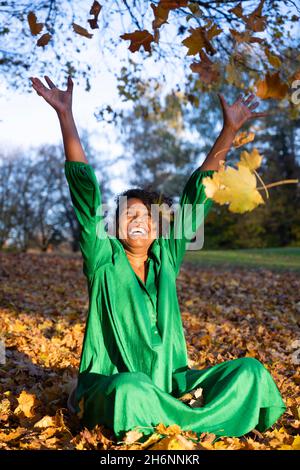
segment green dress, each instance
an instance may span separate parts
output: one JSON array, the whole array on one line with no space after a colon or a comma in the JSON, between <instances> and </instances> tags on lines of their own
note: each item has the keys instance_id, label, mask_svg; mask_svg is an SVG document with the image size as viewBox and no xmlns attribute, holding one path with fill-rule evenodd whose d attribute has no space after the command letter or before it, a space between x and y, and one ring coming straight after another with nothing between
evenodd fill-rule
<instances>
[{"instance_id":1,"label":"green dress","mask_svg":"<svg viewBox=\"0 0 300 470\"><path fill-rule=\"evenodd\" d=\"M125 432L138 426L144 435L151 434L158 423L177 424L184 430L191 430L197 433L211 432L219 436L241 436L255 428L262 432L274 424L287 408L271 375L261 362L254 358L244 357L231 360L201 370L189 368L186 344L176 290L176 281L186 248L186 238L178 239L172 230L170 238L163 236L154 240L149 250L149 266L146 284L139 278L131 267L122 244L118 239L107 232L101 210L101 193L95 173L90 165L82 162L65 161L65 172L74 209L81 228L80 244L83 260L83 272L86 277L89 297L89 307L81 356L75 400L76 410L81 416L82 424L90 428L100 423L112 429L118 439L122 438ZM204 203L204 219L211 207L212 199L206 199L202 179L213 174L214 170L201 171L197 168L187 181L180 200L183 209L192 203L193 212L197 204ZM180 396L197 387L203 388L204 406L194 409L179 400Z\"/></svg>"}]
</instances>

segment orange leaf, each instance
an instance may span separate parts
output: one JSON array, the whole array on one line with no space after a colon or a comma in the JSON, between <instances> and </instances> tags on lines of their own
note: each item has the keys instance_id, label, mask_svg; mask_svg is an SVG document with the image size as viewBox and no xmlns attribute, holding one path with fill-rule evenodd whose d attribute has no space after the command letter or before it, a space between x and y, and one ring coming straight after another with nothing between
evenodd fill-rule
<instances>
[{"instance_id":1,"label":"orange leaf","mask_svg":"<svg viewBox=\"0 0 300 470\"><path fill-rule=\"evenodd\" d=\"M287 93L289 88L287 84L281 81L279 76L279 72L275 72L272 76L269 72L267 72L265 78L256 82L256 86L257 90L256 94L259 98L264 99L272 98L280 100L284 98Z\"/></svg>"},{"instance_id":2,"label":"orange leaf","mask_svg":"<svg viewBox=\"0 0 300 470\"><path fill-rule=\"evenodd\" d=\"M22 391L18 398L17 397L18 403L18 407L13 411L17 414L22 413L28 418L32 418L34 415L33 411L37 403L36 396L32 394L27 393L26 391Z\"/></svg>"}]
</instances>

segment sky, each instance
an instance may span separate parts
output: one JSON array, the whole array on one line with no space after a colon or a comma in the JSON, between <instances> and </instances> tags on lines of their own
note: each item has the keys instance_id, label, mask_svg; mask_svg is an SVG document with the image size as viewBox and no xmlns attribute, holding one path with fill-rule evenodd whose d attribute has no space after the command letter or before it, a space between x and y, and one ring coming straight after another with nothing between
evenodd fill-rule
<instances>
[{"instance_id":1,"label":"sky","mask_svg":"<svg viewBox=\"0 0 300 470\"><path fill-rule=\"evenodd\" d=\"M117 91L117 83L112 71L119 72L121 65L120 58L130 57L138 60L138 53L133 54L128 50L129 42L125 41L119 44L114 54L105 53L104 41L108 38L103 38L99 30L93 30L93 39L87 39L75 36L73 47L77 44L86 45L78 60L92 65L94 76L91 80L91 90L86 92L83 85L74 83L73 100L73 113L80 135L80 127L96 132L91 142L96 151L99 150L99 156L103 151L106 158L114 158L122 154L123 149L121 144L118 140L113 126L98 122L93 113L105 104L119 107L120 101ZM32 87L30 92L10 90L3 81L0 85L0 142L2 149L36 147L44 143L62 143L61 131L56 113ZM168 70L168 65L163 62L159 64L148 58L144 68L148 76L159 76L163 71L168 75L168 89L184 78L182 69L178 67L174 75L174 69ZM120 192L128 187L128 163L119 163L111 168L111 188L114 193ZM60 89L66 89L66 76L64 82L58 81L59 72L49 56L49 70L47 74ZM38 64L33 59L30 69L24 75L24 79L31 83L28 77L33 76L38 77L47 85L43 77L39 75ZM172 35L176 35L175 27L171 24L167 26L168 41L172 42ZM126 30L126 24L109 24L119 32ZM47 57L47 50L38 52L45 60ZM86 17L86 6L88 2L83 2L79 4L85 8L85 12L82 17ZM80 24L84 24L80 18L74 18ZM0 59L1 57L1 42L0 44ZM183 47L183 57L186 52ZM80 12L76 10L80 17Z\"/></svg>"},{"instance_id":2,"label":"sky","mask_svg":"<svg viewBox=\"0 0 300 470\"><path fill-rule=\"evenodd\" d=\"M100 153L105 152L105 159L122 156L123 148L114 130L114 126L97 121L94 112L105 104L109 104L113 108L120 109L120 100L117 89L117 81L113 73L119 73L122 65L120 59L130 57L136 61L140 60L138 53L132 54L128 49L129 41L121 41L114 53L107 51L104 44L107 39L103 37L100 30L93 29L93 38L89 39L73 34L72 48L69 53L74 55L82 63L88 63L92 65L93 75L90 79L91 87L90 91L85 91L85 83L77 84L74 80L73 99L73 114L80 136L80 128L85 128L95 132L90 144ZM55 111L32 87L30 92L11 90L3 81L0 85L0 141L1 147L7 149L36 147L44 143L53 144L62 142L62 137L59 122ZM118 193L128 188L128 162L119 162L110 167L110 186L113 193ZM57 67L53 67L53 58L48 55L49 69L46 73L59 89L66 89L67 74L64 80L57 80L60 73ZM163 63L159 65L150 58L144 66L146 75L150 76L158 76L165 67ZM38 63L32 59L30 68L23 77L31 84L30 76L40 78L44 84L48 86L43 76L39 75ZM88 18L86 5L90 6L90 2L85 1L79 4L85 8L83 13L76 9L78 16L74 21L84 26ZM126 30L126 19L122 18L122 24L112 24L108 25L119 35ZM47 50L35 46L41 59L47 60ZM172 82L180 77L180 73L174 78L174 68L171 72L167 89L172 88ZM81 44L82 50L79 56L74 52L75 46ZM1 45L0 35L0 59L2 47L13 49L12 44ZM176 34L173 29L170 24L169 34Z\"/></svg>"}]
</instances>

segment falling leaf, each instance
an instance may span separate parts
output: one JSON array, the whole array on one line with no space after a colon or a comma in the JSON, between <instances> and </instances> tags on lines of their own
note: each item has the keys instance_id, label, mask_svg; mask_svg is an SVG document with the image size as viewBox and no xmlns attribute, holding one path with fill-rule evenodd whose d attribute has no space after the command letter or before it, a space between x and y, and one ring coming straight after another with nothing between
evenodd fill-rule
<instances>
[{"instance_id":1,"label":"falling leaf","mask_svg":"<svg viewBox=\"0 0 300 470\"><path fill-rule=\"evenodd\" d=\"M243 131L241 132L235 136L233 143L233 145L236 149L237 148L246 144L254 140L255 136L255 134L256 133L252 132Z\"/></svg>"},{"instance_id":2,"label":"falling leaf","mask_svg":"<svg viewBox=\"0 0 300 470\"><path fill-rule=\"evenodd\" d=\"M256 148L254 148L251 153L246 152L248 151L243 151L240 156L240 160L237 164L239 168L240 165L248 167L250 170L254 170L260 167L262 160L263 157L261 156Z\"/></svg>"},{"instance_id":3,"label":"falling leaf","mask_svg":"<svg viewBox=\"0 0 300 470\"><path fill-rule=\"evenodd\" d=\"M256 188L256 177L253 175L248 167L240 165L238 169L227 166L225 170L221 170L214 173L213 177L205 177L203 180L206 196L211 198L219 204L229 204L229 210L233 212L242 213L252 210L260 204L264 204L264 201ZM207 181L210 179L214 180L211 182ZM207 185L209 189L205 189Z\"/></svg>"},{"instance_id":4,"label":"falling leaf","mask_svg":"<svg viewBox=\"0 0 300 470\"><path fill-rule=\"evenodd\" d=\"M72 24L74 32L75 32L80 35L88 38L92 38L93 36L93 34L89 33L86 28L84 28L81 26L73 22Z\"/></svg>"},{"instance_id":5,"label":"falling leaf","mask_svg":"<svg viewBox=\"0 0 300 470\"><path fill-rule=\"evenodd\" d=\"M275 68L280 68L282 64L282 63L279 57L271 53L268 47L265 47L264 51L267 57L270 64Z\"/></svg>"},{"instance_id":6,"label":"falling leaf","mask_svg":"<svg viewBox=\"0 0 300 470\"><path fill-rule=\"evenodd\" d=\"M17 397L18 402L18 406L17 407L14 411L16 414L23 413L25 417L30 418L34 417L34 413L33 412L35 407L37 403L36 396L32 394L27 393L26 391L22 391L18 398Z\"/></svg>"},{"instance_id":7,"label":"falling leaf","mask_svg":"<svg viewBox=\"0 0 300 470\"><path fill-rule=\"evenodd\" d=\"M94 0L94 1L89 13L92 15L94 15L94 18L92 19L88 19L88 21L90 25L91 28L94 29L99 28L98 23L97 24L99 14L102 8L102 5L96 0Z\"/></svg>"},{"instance_id":8,"label":"falling leaf","mask_svg":"<svg viewBox=\"0 0 300 470\"><path fill-rule=\"evenodd\" d=\"M257 89L256 94L259 98L264 99L272 98L280 100L284 98L287 93L289 88L286 83L282 82L279 76L279 70L272 75L267 71L265 78L256 82L256 87Z\"/></svg>"},{"instance_id":9,"label":"falling leaf","mask_svg":"<svg viewBox=\"0 0 300 470\"><path fill-rule=\"evenodd\" d=\"M182 41L182 42L188 49L187 55L195 55L201 52L202 49L205 49L209 54L213 55L217 51L213 47L210 41L214 37L218 35L222 32L222 29L218 29L216 23L211 26L212 22L211 21L203 27L194 28L190 28L189 31L192 34L187 38Z\"/></svg>"},{"instance_id":10,"label":"falling leaf","mask_svg":"<svg viewBox=\"0 0 300 470\"><path fill-rule=\"evenodd\" d=\"M267 18L266 16L262 16L262 9L264 5L265 1L266 0L261 0L257 8L250 14L246 17L244 17L245 22L247 27L248 28L256 32L260 32L265 30L266 28L267 22Z\"/></svg>"},{"instance_id":11,"label":"falling leaf","mask_svg":"<svg viewBox=\"0 0 300 470\"><path fill-rule=\"evenodd\" d=\"M241 2L233 8L228 11L232 13L239 18L243 20L247 28L255 32L260 32L265 30L267 23L267 17L262 15L262 9L266 0L261 0L259 4L255 10L251 13L247 15L244 15L242 6L242 2Z\"/></svg>"},{"instance_id":12,"label":"falling leaf","mask_svg":"<svg viewBox=\"0 0 300 470\"><path fill-rule=\"evenodd\" d=\"M160 2L156 5L152 3L150 5L153 11L153 13L155 18L152 23L152 26L154 30L161 27L164 24L169 22L167 21L170 10L178 8L187 6L188 2L188 0L160 0Z\"/></svg>"},{"instance_id":13,"label":"falling leaf","mask_svg":"<svg viewBox=\"0 0 300 470\"><path fill-rule=\"evenodd\" d=\"M210 84L217 81L220 77L220 73L218 64L212 62L205 53L201 49L200 54L201 62L193 62L190 66L191 70L194 72L198 73L201 79L204 83Z\"/></svg>"},{"instance_id":14,"label":"falling leaf","mask_svg":"<svg viewBox=\"0 0 300 470\"><path fill-rule=\"evenodd\" d=\"M42 30L44 26L44 23L37 23L37 18L34 12L30 11L27 16L27 18L30 29L32 35L36 35L40 33Z\"/></svg>"},{"instance_id":15,"label":"falling leaf","mask_svg":"<svg viewBox=\"0 0 300 470\"><path fill-rule=\"evenodd\" d=\"M264 41L264 39L262 38L252 36L252 33L248 31L240 32L237 31L233 29L230 29L230 32L233 37L237 43L244 43L242 42L251 43L260 43Z\"/></svg>"},{"instance_id":16,"label":"falling leaf","mask_svg":"<svg viewBox=\"0 0 300 470\"><path fill-rule=\"evenodd\" d=\"M37 42L37 46L44 46L48 44L52 36L50 35L52 34L46 33L44 34L39 38Z\"/></svg>"},{"instance_id":17,"label":"falling leaf","mask_svg":"<svg viewBox=\"0 0 300 470\"><path fill-rule=\"evenodd\" d=\"M126 40L130 40L131 42L129 49L132 53L138 51L142 46L146 52L151 52L151 44L154 40L154 36L147 30L137 30L132 33L127 33L120 36L122 39Z\"/></svg>"}]
</instances>

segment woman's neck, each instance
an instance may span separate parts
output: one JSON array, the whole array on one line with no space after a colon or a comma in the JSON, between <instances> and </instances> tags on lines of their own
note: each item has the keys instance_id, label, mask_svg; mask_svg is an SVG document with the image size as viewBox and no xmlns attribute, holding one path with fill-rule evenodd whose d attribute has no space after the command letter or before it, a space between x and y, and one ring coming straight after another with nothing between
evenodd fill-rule
<instances>
[{"instance_id":1,"label":"woman's neck","mask_svg":"<svg viewBox=\"0 0 300 470\"><path fill-rule=\"evenodd\" d=\"M131 264L137 266L143 266L146 262L148 258L148 253L144 251L140 252L133 252L125 248L125 252L130 263Z\"/></svg>"}]
</instances>

